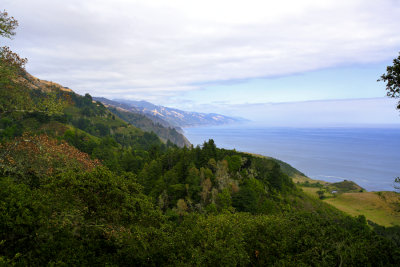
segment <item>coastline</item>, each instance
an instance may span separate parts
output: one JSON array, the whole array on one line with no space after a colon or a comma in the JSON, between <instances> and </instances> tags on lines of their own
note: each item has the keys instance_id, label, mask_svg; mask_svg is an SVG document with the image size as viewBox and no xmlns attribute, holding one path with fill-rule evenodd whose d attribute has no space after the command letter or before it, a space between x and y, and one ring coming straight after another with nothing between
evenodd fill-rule
<instances>
[{"instance_id":1,"label":"coastline","mask_svg":"<svg viewBox=\"0 0 400 267\"><path fill-rule=\"evenodd\" d=\"M295 184L304 192L311 197L320 199L325 202L347 214L354 217L362 215L368 220L385 227L400 226L400 193L393 191L367 191L354 182L346 180L334 183L322 180L316 180L308 177L285 162L282 162L286 168L292 168L291 175L287 173L292 179ZM273 158L257 154L247 153L256 156L268 158L281 162L281 161Z\"/></svg>"},{"instance_id":2,"label":"coastline","mask_svg":"<svg viewBox=\"0 0 400 267\"><path fill-rule=\"evenodd\" d=\"M281 166L282 170L292 178L295 184L309 196L313 198L317 198L351 216L356 216L363 215L368 220L386 227L395 226L400 226L400 193L396 193L393 187L387 187L392 190L367 190L351 179L339 179L336 177L335 181L327 181L324 179L317 179L311 178L300 169L288 162L279 158L264 155L260 153L249 152L245 149L238 149L229 145L229 142L225 142L224 148L229 149L235 149L243 153L266 158L271 158L277 161ZM201 137L203 132L207 133L203 136L208 136L216 141L217 145L222 136L218 134L219 127L213 126L212 128L208 127L196 127L200 134L196 137ZM231 143L241 138L232 138ZM235 127L229 137L235 134ZM211 134L207 131L211 129ZM197 145L194 141L192 145ZM191 142L192 141L189 136L188 138ZM323 193L317 191L323 191Z\"/></svg>"},{"instance_id":3,"label":"coastline","mask_svg":"<svg viewBox=\"0 0 400 267\"><path fill-rule=\"evenodd\" d=\"M395 177L399 176L400 170L397 166L400 161L400 155L397 151L400 146L400 129L376 128L331 128L327 129L317 128L277 128L273 127L257 128L249 128L242 126L230 126L225 125L220 126L185 128L185 135L194 146L200 144L209 139L213 139L218 147L268 156L288 163L314 180L321 180L333 183L348 180L353 181L369 191L392 191Z\"/></svg>"}]
</instances>

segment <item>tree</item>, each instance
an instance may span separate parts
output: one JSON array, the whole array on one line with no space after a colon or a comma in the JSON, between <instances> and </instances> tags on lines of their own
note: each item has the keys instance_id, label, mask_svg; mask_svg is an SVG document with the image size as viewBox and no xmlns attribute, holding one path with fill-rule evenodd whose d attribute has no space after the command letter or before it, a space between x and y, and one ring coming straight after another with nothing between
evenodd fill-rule
<instances>
[{"instance_id":1,"label":"tree","mask_svg":"<svg viewBox=\"0 0 400 267\"><path fill-rule=\"evenodd\" d=\"M386 84L387 96L393 98L400 98L400 54L399 52L399 56L393 60L393 66L387 66L387 70L386 68L387 73L386 74L382 74L379 80L377 81L382 81L386 82ZM398 177L394 180L397 185L394 186L396 190L400 190L400 177ZM400 110L400 100L396 108Z\"/></svg>"},{"instance_id":2,"label":"tree","mask_svg":"<svg viewBox=\"0 0 400 267\"><path fill-rule=\"evenodd\" d=\"M19 72L24 69L27 59L21 57L17 54L11 51L9 47L5 46L0 47L0 98L8 100L5 102L0 100L0 113L8 110L11 108L15 109L16 106L23 109L28 105L26 90L22 89L20 84L16 84L16 79ZM11 37L15 35L15 30L19 23L13 17L9 17L7 11L0 11L0 36L11 39Z\"/></svg>"},{"instance_id":3,"label":"tree","mask_svg":"<svg viewBox=\"0 0 400 267\"><path fill-rule=\"evenodd\" d=\"M92 160L88 154L84 153L64 142L61 142L44 134L40 135L32 136L28 134L27 134L4 143L0 143L0 175L14 177L19 182L23 182L32 186L38 186L45 177L55 176L68 170L83 171L88 171L92 170L96 167L101 165L98 160Z\"/></svg>"},{"instance_id":4,"label":"tree","mask_svg":"<svg viewBox=\"0 0 400 267\"><path fill-rule=\"evenodd\" d=\"M316 192L318 195L320 199L324 199L325 197L325 191L321 190L320 190Z\"/></svg>"},{"instance_id":5,"label":"tree","mask_svg":"<svg viewBox=\"0 0 400 267\"><path fill-rule=\"evenodd\" d=\"M0 36L7 37L5 38L10 38L15 35L15 31L14 31L18 25L18 21L12 17L9 17L8 13L4 10L5 11L0 11Z\"/></svg>"},{"instance_id":6,"label":"tree","mask_svg":"<svg viewBox=\"0 0 400 267\"><path fill-rule=\"evenodd\" d=\"M387 96L393 98L400 98L400 53L399 56L393 60L393 66L387 66L387 70L386 68L387 73L381 75L380 79L377 80L386 82L386 84ZM400 109L400 100L398 103L397 109Z\"/></svg>"},{"instance_id":7,"label":"tree","mask_svg":"<svg viewBox=\"0 0 400 267\"><path fill-rule=\"evenodd\" d=\"M179 199L177 202L177 213L182 216L183 215L185 214L188 209L188 207L184 199Z\"/></svg>"},{"instance_id":8,"label":"tree","mask_svg":"<svg viewBox=\"0 0 400 267\"><path fill-rule=\"evenodd\" d=\"M27 61L26 59L20 58L18 54L12 52L8 47L4 46L0 48L0 72L1 82L6 81L6 78L8 78L14 73L16 69L23 68ZM0 11L0 36L11 39L11 37L15 35L15 30L18 25L18 21L12 17L10 17L6 11Z\"/></svg>"}]
</instances>

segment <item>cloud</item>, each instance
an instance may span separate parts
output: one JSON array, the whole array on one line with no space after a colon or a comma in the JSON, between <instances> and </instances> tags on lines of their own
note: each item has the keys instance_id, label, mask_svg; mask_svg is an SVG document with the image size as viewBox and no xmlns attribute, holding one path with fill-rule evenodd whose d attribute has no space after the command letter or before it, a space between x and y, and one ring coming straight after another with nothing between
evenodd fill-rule
<instances>
[{"instance_id":1,"label":"cloud","mask_svg":"<svg viewBox=\"0 0 400 267\"><path fill-rule=\"evenodd\" d=\"M285 75L330 67L354 64L376 62L393 58L400 44L400 7L397 1L348 0L264 1L259 0L235 1L215 0L191 1L187 0L151 1L138 1L116 0L112 1L78 0L61 1L53 0L6 0L2 6L20 21L20 27L14 41L6 42L19 53L29 59L28 71L41 78L56 81L79 92L110 97L129 96L135 98L167 98L184 91L199 89L196 84Z\"/></svg>"}]
</instances>

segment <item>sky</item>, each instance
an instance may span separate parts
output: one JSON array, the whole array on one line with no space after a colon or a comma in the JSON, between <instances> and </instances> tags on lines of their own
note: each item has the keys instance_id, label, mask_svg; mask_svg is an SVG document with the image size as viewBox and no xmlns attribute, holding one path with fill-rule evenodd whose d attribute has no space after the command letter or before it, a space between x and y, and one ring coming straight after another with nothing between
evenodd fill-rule
<instances>
[{"instance_id":1,"label":"sky","mask_svg":"<svg viewBox=\"0 0 400 267\"><path fill-rule=\"evenodd\" d=\"M34 76L59 83L72 89L78 94L149 101L153 103L193 111L214 112L235 116L239 116L275 124L305 123L311 121L335 124L380 123L400 123L399 112L395 110L395 102L385 98L385 84L376 81L400 51L400 0L282 0L278 1L256 0L204 0L200 1L184 0L115 0L111 1L99 0L2 0L1 8L6 10L19 21L17 35L11 40L0 40L22 56L28 58L27 70Z\"/></svg>"}]
</instances>

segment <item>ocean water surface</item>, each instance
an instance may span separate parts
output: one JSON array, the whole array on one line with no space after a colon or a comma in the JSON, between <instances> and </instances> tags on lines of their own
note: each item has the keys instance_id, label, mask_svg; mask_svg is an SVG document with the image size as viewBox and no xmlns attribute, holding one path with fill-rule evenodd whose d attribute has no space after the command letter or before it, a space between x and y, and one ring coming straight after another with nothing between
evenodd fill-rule
<instances>
[{"instance_id":1,"label":"ocean water surface","mask_svg":"<svg viewBox=\"0 0 400 267\"><path fill-rule=\"evenodd\" d=\"M202 127L185 128L185 135L193 145L201 144L208 139L213 139L218 147L260 154L282 160L288 163L311 178L332 182L347 180L352 180L369 191L388 190L392 192L394 179L400 175L400 128L346 128L342 127L332 128L294 128L270 127L222 126Z\"/></svg>"}]
</instances>

